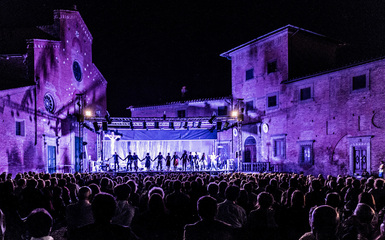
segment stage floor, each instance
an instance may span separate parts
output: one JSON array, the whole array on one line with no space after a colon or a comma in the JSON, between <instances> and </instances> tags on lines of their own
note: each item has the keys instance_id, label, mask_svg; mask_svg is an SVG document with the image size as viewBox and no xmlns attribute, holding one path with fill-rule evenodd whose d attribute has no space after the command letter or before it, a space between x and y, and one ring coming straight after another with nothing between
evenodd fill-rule
<instances>
[{"instance_id":1,"label":"stage floor","mask_svg":"<svg viewBox=\"0 0 385 240\"><path fill-rule=\"evenodd\" d=\"M147 170L129 171L119 171L115 172L114 170L91 172L94 173L106 173L118 176L124 176L128 174L142 174L149 175L168 174L177 174L181 173L186 174L201 173L205 173L211 175L217 175L221 173L227 173L234 172L234 170L226 170L220 169L216 170L215 169L211 170L207 170L191 171L189 170L185 171L179 170L173 171L175 170L165 171L159 171L153 170L145 171Z\"/></svg>"}]
</instances>

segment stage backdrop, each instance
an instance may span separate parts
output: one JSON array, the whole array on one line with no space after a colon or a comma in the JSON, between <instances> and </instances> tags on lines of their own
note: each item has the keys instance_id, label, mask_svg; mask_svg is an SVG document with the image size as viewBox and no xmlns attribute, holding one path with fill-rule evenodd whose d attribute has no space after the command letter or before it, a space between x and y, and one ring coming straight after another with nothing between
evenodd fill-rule
<instances>
[{"instance_id":1,"label":"stage backdrop","mask_svg":"<svg viewBox=\"0 0 385 240\"><path fill-rule=\"evenodd\" d=\"M176 151L179 157L184 152L182 151L193 152L193 156L197 152L200 158L203 152L207 155L212 154L215 150L215 143L217 138L217 134L216 130L212 131L205 129L195 129L193 130L123 130L115 131L115 136L120 136L120 138L111 141L109 137L105 137L103 143L103 151L104 159L110 158L115 151L117 152L120 157L125 158L128 154L128 152L135 153L142 159L145 157L146 153L150 153L152 160L160 151L164 157L170 152L171 157ZM144 167L144 161L139 163L139 167ZM111 164L114 160L110 159ZM157 163L154 162L151 164L155 165Z\"/></svg>"}]
</instances>

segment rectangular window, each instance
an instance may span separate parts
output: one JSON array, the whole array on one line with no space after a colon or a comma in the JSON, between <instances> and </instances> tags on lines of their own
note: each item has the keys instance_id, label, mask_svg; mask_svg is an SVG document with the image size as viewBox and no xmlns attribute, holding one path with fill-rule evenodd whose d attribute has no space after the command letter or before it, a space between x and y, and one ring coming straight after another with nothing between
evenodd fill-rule
<instances>
[{"instance_id":1,"label":"rectangular window","mask_svg":"<svg viewBox=\"0 0 385 240\"><path fill-rule=\"evenodd\" d=\"M277 71L277 62L275 59L274 61L268 62L267 65L267 73L272 73Z\"/></svg>"},{"instance_id":2,"label":"rectangular window","mask_svg":"<svg viewBox=\"0 0 385 240\"><path fill-rule=\"evenodd\" d=\"M313 152L313 141L303 141L298 144L300 144L299 155L299 163L305 165L314 165Z\"/></svg>"},{"instance_id":3,"label":"rectangular window","mask_svg":"<svg viewBox=\"0 0 385 240\"><path fill-rule=\"evenodd\" d=\"M312 95L311 97L311 87L306 87L308 88L304 88L300 89L300 99L301 101L309 99L311 99Z\"/></svg>"},{"instance_id":4,"label":"rectangular window","mask_svg":"<svg viewBox=\"0 0 385 240\"><path fill-rule=\"evenodd\" d=\"M253 110L254 108L253 101L250 101L246 102L246 112L250 111L248 110Z\"/></svg>"},{"instance_id":5,"label":"rectangular window","mask_svg":"<svg viewBox=\"0 0 385 240\"><path fill-rule=\"evenodd\" d=\"M23 121L16 121L16 135L19 136L25 136L25 122Z\"/></svg>"},{"instance_id":6,"label":"rectangular window","mask_svg":"<svg viewBox=\"0 0 385 240\"><path fill-rule=\"evenodd\" d=\"M222 106L218 107L218 116L227 116L228 114L227 106Z\"/></svg>"},{"instance_id":7,"label":"rectangular window","mask_svg":"<svg viewBox=\"0 0 385 240\"><path fill-rule=\"evenodd\" d=\"M361 75L353 77L352 82L352 90L366 89L364 88L368 87L366 85L366 75Z\"/></svg>"},{"instance_id":8,"label":"rectangular window","mask_svg":"<svg viewBox=\"0 0 385 240\"><path fill-rule=\"evenodd\" d=\"M284 157L285 155L285 149L284 142L285 142L283 138L279 139L274 139L274 157Z\"/></svg>"},{"instance_id":9,"label":"rectangular window","mask_svg":"<svg viewBox=\"0 0 385 240\"><path fill-rule=\"evenodd\" d=\"M177 112L178 118L185 118L186 117L185 110L178 110Z\"/></svg>"},{"instance_id":10,"label":"rectangular window","mask_svg":"<svg viewBox=\"0 0 385 240\"><path fill-rule=\"evenodd\" d=\"M254 69L252 68L253 69L246 70L246 80L249 80L254 78Z\"/></svg>"},{"instance_id":11,"label":"rectangular window","mask_svg":"<svg viewBox=\"0 0 385 240\"><path fill-rule=\"evenodd\" d=\"M268 99L268 108L275 107L277 106L277 96L275 95L273 96L269 96Z\"/></svg>"}]
</instances>

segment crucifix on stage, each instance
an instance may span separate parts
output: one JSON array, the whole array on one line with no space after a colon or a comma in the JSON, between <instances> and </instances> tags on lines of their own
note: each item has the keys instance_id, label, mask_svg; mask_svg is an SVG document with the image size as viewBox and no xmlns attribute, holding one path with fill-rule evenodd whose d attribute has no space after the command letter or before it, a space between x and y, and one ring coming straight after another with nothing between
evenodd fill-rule
<instances>
[{"instance_id":1,"label":"crucifix on stage","mask_svg":"<svg viewBox=\"0 0 385 240\"><path fill-rule=\"evenodd\" d=\"M116 140L121 138L121 136L119 135L115 135L114 131L113 133L112 131L111 134L106 134L105 136L109 138L111 141L111 155L115 155L113 154L117 151L116 150L115 148L116 148L115 144Z\"/></svg>"}]
</instances>

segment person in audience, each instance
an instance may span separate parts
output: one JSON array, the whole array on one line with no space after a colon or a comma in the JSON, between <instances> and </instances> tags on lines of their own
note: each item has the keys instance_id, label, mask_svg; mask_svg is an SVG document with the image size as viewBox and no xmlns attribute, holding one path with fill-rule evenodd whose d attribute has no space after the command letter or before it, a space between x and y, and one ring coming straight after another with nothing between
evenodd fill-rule
<instances>
[{"instance_id":1,"label":"person in audience","mask_svg":"<svg viewBox=\"0 0 385 240\"><path fill-rule=\"evenodd\" d=\"M131 190L131 189L128 184L118 184L114 189L114 194L116 197L117 202L117 206L115 214L113 218L112 219L112 223L121 225L126 226L130 226L135 214L136 210L128 201Z\"/></svg>"},{"instance_id":2,"label":"person in audience","mask_svg":"<svg viewBox=\"0 0 385 240\"><path fill-rule=\"evenodd\" d=\"M91 197L92 192L90 188L86 186L84 186L79 189L78 198L78 202L67 206L66 210L67 232L70 239L74 230L83 226L90 224L94 222L90 200L90 195Z\"/></svg>"},{"instance_id":3,"label":"person in audience","mask_svg":"<svg viewBox=\"0 0 385 240\"><path fill-rule=\"evenodd\" d=\"M300 240L331 240L338 239L337 232L339 225L340 221L340 217L337 211L333 207L326 205L320 205L322 206L315 207L312 213L310 218L309 223L311 227L311 232L308 232L301 236Z\"/></svg>"},{"instance_id":4,"label":"person in audience","mask_svg":"<svg viewBox=\"0 0 385 240\"><path fill-rule=\"evenodd\" d=\"M240 190L238 186L233 185L226 188L226 200L223 202L218 204L218 210L217 219L229 224L234 228L238 228L240 229L244 227L245 227L246 222L247 218L246 212L242 207L235 203L239 195Z\"/></svg>"},{"instance_id":5,"label":"person in audience","mask_svg":"<svg viewBox=\"0 0 385 240\"><path fill-rule=\"evenodd\" d=\"M217 213L217 204L216 200L212 197L208 196L203 196L198 200L197 209L200 220L193 224L187 224L184 228L183 240L230 240L235 239L232 227L228 224L219 220L216 220L215 217Z\"/></svg>"},{"instance_id":6,"label":"person in audience","mask_svg":"<svg viewBox=\"0 0 385 240\"><path fill-rule=\"evenodd\" d=\"M31 238L31 240L53 240L53 239L50 235L51 230L53 225L53 219L51 216L45 209L41 208L37 208L32 211L28 216L26 220L26 227L28 234Z\"/></svg>"},{"instance_id":7,"label":"person in audience","mask_svg":"<svg viewBox=\"0 0 385 240\"><path fill-rule=\"evenodd\" d=\"M264 240L273 239L277 239L279 235L277 231L278 227L275 220L274 211L272 207L274 199L271 193L265 192L261 192L257 198L257 202L256 209L250 212L247 222L247 235L250 240L259 239Z\"/></svg>"},{"instance_id":8,"label":"person in audience","mask_svg":"<svg viewBox=\"0 0 385 240\"><path fill-rule=\"evenodd\" d=\"M129 227L115 224L111 223L112 218L115 214L116 208L116 202L114 197L110 194L102 192L96 195L91 205L94 219L94 223L84 226L74 231L74 239L83 240L109 240L138 239L138 237L133 233Z\"/></svg>"}]
</instances>

